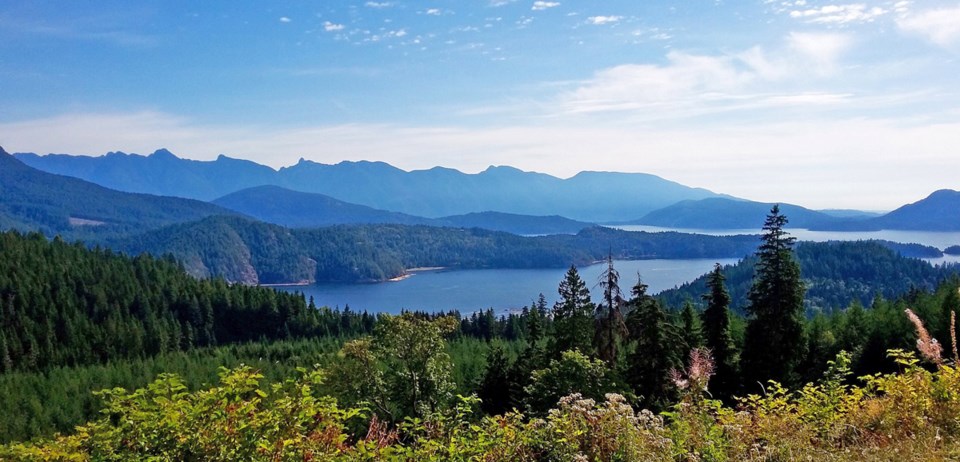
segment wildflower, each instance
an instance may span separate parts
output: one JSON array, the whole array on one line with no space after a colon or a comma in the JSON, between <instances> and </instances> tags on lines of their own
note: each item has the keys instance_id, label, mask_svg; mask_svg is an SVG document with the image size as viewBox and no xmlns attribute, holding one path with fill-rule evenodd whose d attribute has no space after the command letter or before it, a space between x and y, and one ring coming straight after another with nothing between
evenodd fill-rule
<instances>
[{"instance_id":1,"label":"wildflower","mask_svg":"<svg viewBox=\"0 0 960 462\"><path fill-rule=\"evenodd\" d=\"M923 357L932 362L938 365L942 363L942 347L936 339L932 338L917 315L913 311L908 308L905 312L909 320L914 325L918 335L917 344L917 348Z\"/></svg>"}]
</instances>

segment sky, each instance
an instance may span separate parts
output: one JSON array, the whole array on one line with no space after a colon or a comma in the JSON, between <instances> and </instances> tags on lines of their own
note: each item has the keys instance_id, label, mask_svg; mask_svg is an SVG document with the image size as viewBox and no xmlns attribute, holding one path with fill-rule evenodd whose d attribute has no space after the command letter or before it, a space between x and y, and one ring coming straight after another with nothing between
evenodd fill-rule
<instances>
[{"instance_id":1,"label":"sky","mask_svg":"<svg viewBox=\"0 0 960 462\"><path fill-rule=\"evenodd\" d=\"M148 154L163 146L183 158L209 160L223 154L280 168L304 159L325 163L377 159L407 170L444 166L471 173L499 164L566 177L588 170L652 173L681 183L749 199L824 208L886 210L921 199L938 188L960 189L960 0L873 1L762 0L596 1L495 0L262 2L242 1L12 1L0 2L0 143L7 151L99 155L112 151Z\"/></svg>"}]
</instances>

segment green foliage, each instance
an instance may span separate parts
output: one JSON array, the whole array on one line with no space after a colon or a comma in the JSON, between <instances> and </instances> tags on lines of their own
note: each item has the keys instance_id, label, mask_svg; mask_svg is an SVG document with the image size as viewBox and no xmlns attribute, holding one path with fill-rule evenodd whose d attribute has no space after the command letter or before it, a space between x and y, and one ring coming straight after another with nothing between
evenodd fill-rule
<instances>
[{"instance_id":1,"label":"green foliage","mask_svg":"<svg viewBox=\"0 0 960 462\"><path fill-rule=\"evenodd\" d=\"M670 370L680 368L683 352L679 351L683 346L674 326L668 321L666 312L657 300L646 294L646 285L639 280L632 290L632 298L627 304L631 310L627 318L627 326L635 346L627 361L626 380L633 388L643 406L659 410L664 408L672 399L674 390L669 377Z\"/></svg>"},{"instance_id":2,"label":"green foliage","mask_svg":"<svg viewBox=\"0 0 960 462\"><path fill-rule=\"evenodd\" d=\"M554 338L550 347L551 354L555 357L559 357L562 352L569 350L578 350L588 354L592 353L593 349L590 341L594 331L594 305L591 300L589 292L586 285L580 277L576 267L571 265L560 284L558 290L560 298L553 307Z\"/></svg>"},{"instance_id":3,"label":"green foliage","mask_svg":"<svg viewBox=\"0 0 960 462\"><path fill-rule=\"evenodd\" d=\"M599 358L606 362L611 368L616 368L621 346L628 333L623 314L622 309L625 304L619 285L619 273L614 269L612 255L608 255L607 262L607 268L601 276L600 285L603 290L603 303L596 307L594 340L593 344Z\"/></svg>"},{"instance_id":4,"label":"green foliage","mask_svg":"<svg viewBox=\"0 0 960 462\"><path fill-rule=\"evenodd\" d=\"M933 290L945 279L958 273L958 266L933 266L922 260L913 252L906 253L898 251L900 245L886 241L868 241L846 242L799 242L795 248L795 258L800 265L802 280L806 288L804 306L808 313L837 311L847 307L855 301L868 307L877 294L887 299L893 299L916 289ZM726 284L731 298L730 307L732 311L744 314L749 301L748 296L753 280L757 257L750 256L733 265L723 268ZM686 300L696 300L709 290L707 285L709 274L674 289L666 290L657 296L670 306L680 306Z\"/></svg>"},{"instance_id":5,"label":"green foliage","mask_svg":"<svg viewBox=\"0 0 960 462\"><path fill-rule=\"evenodd\" d=\"M69 244L60 239L49 241L40 234L0 233L0 348L0 372L46 370L52 367L100 363L122 359L140 358L201 347L260 339L279 339L329 334L355 334L372 327L372 317L346 330L339 325L340 313L329 310L308 309L301 295L263 288L229 284L222 280L198 280L187 275L173 262L144 255L131 258L101 249L88 249L80 244Z\"/></svg>"},{"instance_id":6,"label":"green foliage","mask_svg":"<svg viewBox=\"0 0 960 462\"><path fill-rule=\"evenodd\" d=\"M702 320L705 346L710 350L715 364L715 375L711 384L711 390L714 396L723 399L729 399L737 389L739 357L732 336L729 306L730 298L725 285L725 277L720 265L716 264L713 271L709 275L707 281L708 292L701 297L706 303L706 308L702 314Z\"/></svg>"},{"instance_id":7,"label":"green foliage","mask_svg":"<svg viewBox=\"0 0 960 462\"><path fill-rule=\"evenodd\" d=\"M760 247L757 252L758 261L753 285L749 294L750 304L748 308L749 318L743 352L743 370L746 375L745 382L749 384L768 379L793 384L799 380L797 369L804 353L802 341L803 333L803 299L804 287L800 279L800 268L793 257L792 246L795 241L783 229L788 219L780 214L778 207L774 205L764 224Z\"/></svg>"},{"instance_id":8,"label":"green foliage","mask_svg":"<svg viewBox=\"0 0 960 462\"><path fill-rule=\"evenodd\" d=\"M315 392L324 375L320 371L302 369L295 377L266 386L261 375L246 366L221 373L220 385L188 393L179 377L165 374L144 388L131 392L111 388L99 394L106 404L101 417L77 428L73 434L42 441L0 446L0 458L15 460L213 460L318 460L341 461L402 460L449 461L664 461L687 460L724 461L811 460L954 460L960 455L960 373L950 365L930 371L920 367L912 354L891 352L904 369L901 373L869 376L864 387L845 384L844 378L849 374L849 357L842 353L830 365L825 380L793 392L772 381L765 394L746 397L737 412L691 388L671 411L659 416L645 410L636 412L624 397L612 393L596 400L576 394L561 397L541 419L514 413L492 416L477 415L477 398L460 396L451 405L390 427L375 418L364 428L351 432L351 422L364 415L360 409L344 408Z\"/></svg>"},{"instance_id":9,"label":"green foliage","mask_svg":"<svg viewBox=\"0 0 960 462\"><path fill-rule=\"evenodd\" d=\"M367 403L382 417L397 421L405 417L421 417L435 411L450 402L455 386L452 380L452 366L445 338L457 328L457 321L450 317L440 317L432 320L409 313L398 316L383 315L372 338L363 338L346 343L338 354L337 362L329 369L333 385L331 391L344 402L353 405Z\"/></svg>"},{"instance_id":10,"label":"green foliage","mask_svg":"<svg viewBox=\"0 0 960 462\"><path fill-rule=\"evenodd\" d=\"M603 361L596 359L591 359L576 350L569 350L562 353L560 358L551 360L547 367L533 371L529 384L526 389L526 407L531 414L543 414L562 397L575 393L591 399L600 399L607 393L619 391L611 372Z\"/></svg>"}]
</instances>

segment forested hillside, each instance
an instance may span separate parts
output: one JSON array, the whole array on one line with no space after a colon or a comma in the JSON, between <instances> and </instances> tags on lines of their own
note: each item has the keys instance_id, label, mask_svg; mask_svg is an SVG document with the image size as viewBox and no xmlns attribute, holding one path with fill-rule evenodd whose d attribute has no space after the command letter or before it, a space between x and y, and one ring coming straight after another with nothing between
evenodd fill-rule
<instances>
[{"instance_id":1,"label":"forested hillside","mask_svg":"<svg viewBox=\"0 0 960 462\"><path fill-rule=\"evenodd\" d=\"M796 257L800 265L806 290L805 305L810 313L842 309L855 301L868 307L875 297L893 298L914 290L930 290L960 271L958 266L935 267L916 257L937 257L938 250L928 247L879 241L837 242L800 242L796 248ZM734 310L742 311L748 304L747 296L754 274L755 256L724 268L727 283L732 299L731 305ZM701 305L700 295L706 291L707 275L658 295L667 303L676 307L688 300Z\"/></svg>"},{"instance_id":2,"label":"forested hillside","mask_svg":"<svg viewBox=\"0 0 960 462\"><path fill-rule=\"evenodd\" d=\"M16 232L2 232L0 236L0 372L44 370L56 366L91 364L248 340L313 336L329 330L317 310L309 309L302 296L261 288L229 284L221 279L197 279L186 274L175 261L143 255L131 258L103 249L88 249L81 244L70 244L58 239L50 241L40 234L22 235Z\"/></svg>"},{"instance_id":3,"label":"forested hillside","mask_svg":"<svg viewBox=\"0 0 960 462\"><path fill-rule=\"evenodd\" d=\"M212 215L238 215L237 213L208 203L186 199L119 192L75 178L47 173L27 166L0 148L0 229L16 229L42 232L50 237L59 234L67 238L99 239L107 236L128 235L174 223L193 221Z\"/></svg>"},{"instance_id":4,"label":"forested hillside","mask_svg":"<svg viewBox=\"0 0 960 462\"><path fill-rule=\"evenodd\" d=\"M108 241L108 246L133 254L144 252L160 255L170 253L183 262L188 272L201 277L221 276L229 280L253 284L325 281L379 281L403 275L406 269L418 267L485 268L561 268L572 264L585 264L604 259L610 252L619 259L684 258L727 258L744 256L752 252L756 244L755 236L715 236L668 233L629 232L599 227L587 228L575 235L559 235L523 237L509 233L474 229L394 225L346 225L309 229L289 229L236 217L212 217L198 222L176 225L131 238Z\"/></svg>"}]
</instances>

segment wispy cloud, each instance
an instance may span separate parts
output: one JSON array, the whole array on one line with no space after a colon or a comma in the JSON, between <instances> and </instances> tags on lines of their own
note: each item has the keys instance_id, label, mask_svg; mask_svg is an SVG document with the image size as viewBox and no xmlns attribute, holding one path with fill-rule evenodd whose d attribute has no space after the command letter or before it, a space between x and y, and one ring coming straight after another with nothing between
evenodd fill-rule
<instances>
[{"instance_id":1,"label":"wispy cloud","mask_svg":"<svg viewBox=\"0 0 960 462\"><path fill-rule=\"evenodd\" d=\"M837 97L837 92L818 89L813 82L837 72L841 58L851 45L852 40L848 35L836 33L791 33L785 39L784 45L772 52L756 47L737 53L718 55L701 55L672 50L666 55L666 64L629 64L616 66L596 72L591 78L579 83L575 89L564 94L558 107L561 114L581 114L630 111L662 118L681 117L769 106L778 103L793 105L807 103L816 104L839 103L849 96Z\"/></svg>"},{"instance_id":2,"label":"wispy cloud","mask_svg":"<svg viewBox=\"0 0 960 462\"><path fill-rule=\"evenodd\" d=\"M922 10L916 12L903 14L897 21L899 28L905 32L920 36L938 45L945 47L960 45L960 5L954 7Z\"/></svg>"},{"instance_id":3,"label":"wispy cloud","mask_svg":"<svg viewBox=\"0 0 960 462\"><path fill-rule=\"evenodd\" d=\"M890 12L882 7L876 6L870 7L863 3L826 5L818 8L802 8L807 3L805 2L797 2L793 5L801 7L789 10L790 17L811 23L828 24L841 24L871 22L877 18Z\"/></svg>"},{"instance_id":4,"label":"wispy cloud","mask_svg":"<svg viewBox=\"0 0 960 462\"><path fill-rule=\"evenodd\" d=\"M834 33L792 32L787 39L790 47L816 66L816 71L821 74L829 74L834 72L840 57L849 50L853 43L853 39L848 34Z\"/></svg>"},{"instance_id":5,"label":"wispy cloud","mask_svg":"<svg viewBox=\"0 0 960 462\"><path fill-rule=\"evenodd\" d=\"M622 16L611 15L609 16L592 16L587 18L587 23L594 25L603 25L617 23L623 19Z\"/></svg>"},{"instance_id":6,"label":"wispy cloud","mask_svg":"<svg viewBox=\"0 0 960 462\"><path fill-rule=\"evenodd\" d=\"M369 8L380 9L388 8L394 5L393 4L392 2L383 2L369 1L365 3L365 6Z\"/></svg>"},{"instance_id":7,"label":"wispy cloud","mask_svg":"<svg viewBox=\"0 0 960 462\"><path fill-rule=\"evenodd\" d=\"M541 11L560 6L560 2L544 1L535 1L532 6L531 9L535 11Z\"/></svg>"},{"instance_id":8,"label":"wispy cloud","mask_svg":"<svg viewBox=\"0 0 960 462\"><path fill-rule=\"evenodd\" d=\"M109 20L103 20L95 18L78 18L70 22L35 21L24 18L15 18L0 14L0 29L31 36L40 36L68 40L76 40L105 43L123 47L151 47L160 44L160 37L135 30L131 30L128 26Z\"/></svg>"},{"instance_id":9,"label":"wispy cloud","mask_svg":"<svg viewBox=\"0 0 960 462\"><path fill-rule=\"evenodd\" d=\"M292 21L291 18L284 16L279 18L279 21L283 23L289 23Z\"/></svg>"},{"instance_id":10,"label":"wispy cloud","mask_svg":"<svg viewBox=\"0 0 960 462\"><path fill-rule=\"evenodd\" d=\"M329 21L324 21L323 26L325 31L332 32L341 31L345 29L345 25L331 22Z\"/></svg>"}]
</instances>

